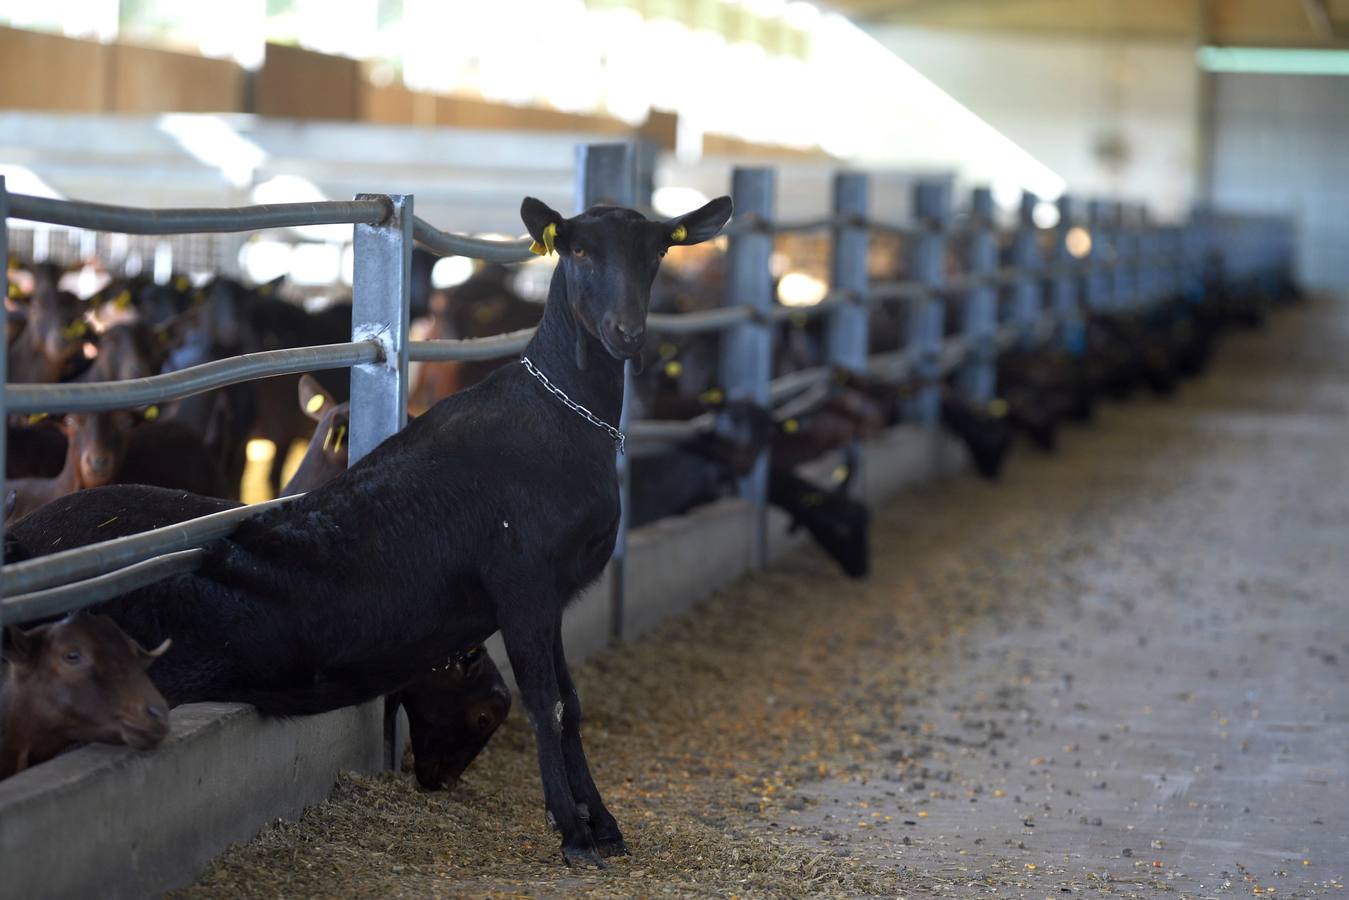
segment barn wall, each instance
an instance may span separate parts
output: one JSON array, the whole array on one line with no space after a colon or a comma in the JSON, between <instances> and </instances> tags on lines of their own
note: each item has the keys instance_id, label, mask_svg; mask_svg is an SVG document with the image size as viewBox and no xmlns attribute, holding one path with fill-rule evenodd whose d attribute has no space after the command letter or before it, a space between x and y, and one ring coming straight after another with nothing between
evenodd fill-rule
<instances>
[{"instance_id":1,"label":"barn wall","mask_svg":"<svg viewBox=\"0 0 1349 900\"><path fill-rule=\"evenodd\" d=\"M245 71L233 62L127 44L105 44L16 29L0 28L0 59L4 59L5 77L0 80L0 109L139 114L165 112L243 112Z\"/></svg>"},{"instance_id":2,"label":"barn wall","mask_svg":"<svg viewBox=\"0 0 1349 900\"><path fill-rule=\"evenodd\" d=\"M254 111L260 115L302 119L315 119L349 121L358 119L360 114L361 64L353 59L319 53L295 47L269 43L266 47L264 62L257 75L254 98Z\"/></svg>"},{"instance_id":3,"label":"barn wall","mask_svg":"<svg viewBox=\"0 0 1349 900\"><path fill-rule=\"evenodd\" d=\"M148 114L166 111L183 112L243 112L245 73L239 65L230 61L125 44L113 44L105 47L109 65L107 110L111 112Z\"/></svg>"},{"instance_id":4,"label":"barn wall","mask_svg":"<svg viewBox=\"0 0 1349 900\"><path fill-rule=\"evenodd\" d=\"M107 89L107 47L96 42L77 40L35 32L0 27L0 58L3 62L4 76L0 78L0 108L61 111L99 111L104 108Z\"/></svg>"},{"instance_id":5,"label":"barn wall","mask_svg":"<svg viewBox=\"0 0 1349 900\"><path fill-rule=\"evenodd\" d=\"M1298 271L1307 284L1330 288L1349 288L1349 153L1349 77L1221 73L1214 77L1212 199L1218 208L1295 216L1299 224Z\"/></svg>"}]
</instances>

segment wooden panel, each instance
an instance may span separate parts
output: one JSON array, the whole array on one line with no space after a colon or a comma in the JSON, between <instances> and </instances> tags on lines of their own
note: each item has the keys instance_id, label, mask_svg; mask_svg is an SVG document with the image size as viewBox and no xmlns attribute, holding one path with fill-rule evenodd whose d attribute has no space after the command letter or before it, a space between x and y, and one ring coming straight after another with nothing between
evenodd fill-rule
<instances>
[{"instance_id":1,"label":"wooden panel","mask_svg":"<svg viewBox=\"0 0 1349 900\"><path fill-rule=\"evenodd\" d=\"M244 70L234 62L132 45L114 44L107 48L110 62L108 111L122 113L194 112L243 112Z\"/></svg>"},{"instance_id":2,"label":"wooden panel","mask_svg":"<svg viewBox=\"0 0 1349 900\"><path fill-rule=\"evenodd\" d=\"M359 118L361 102L361 76L360 63L352 59L324 54L293 47L268 43L264 63L257 76L254 99L254 111L261 115L291 118L355 121Z\"/></svg>"},{"instance_id":3,"label":"wooden panel","mask_svg":"<svg viewBox=\"0 0 1349 900\"><path fill-rule=\"evenodd\" d=\"M97 112L104 108L106 89L106 48L98 43L21 30L0 27L0 55L4 73L0 80L0 108L58 111Z\"/></svg>"},{"instance_id":4,"label":"wooden panel","mask_svg":"<svg viewBox=\"0 0 1349 900\"><path fill-rule=\"evenodd\" d=\"M830 155L818 148L797 148L777 145L759 144L724 135L708 133L703 136L703 155L725 157L749 157L761 159L830 159Z\"/></svg>"},{"instance_id":5,"label":"wooden panel","mask_svg":"<svg viewBox=\"0 0 1349 900\"><path fill-rule=\"evenodd\" d=\"M437 105L433 95L411 91L399 85L377 86L366 83L361 87L361 121L380 124L403 125L435 125Z\"/></svg>"},{"instance_id":6,"label":"wooden panel","mask_svg":"<svg viewBox=\"0 0 1349 900\"><path fill-rule=\"evenodd\" d=\"M462 97L441 96L436 98L436 125L505 130L579 132L584 133L626 135L632 132L632 127L620 120L603 116L567 113L538 107L519 107Z\"/></svg>"},{"instance_id":7,"label":"wooden panel","mask_svg":"<svg viewBox=\"0 0 1349 900\"><path fill-rule=\"evenodd\" d=\"M641 137L654 143L662 149L673 152L677 145L678 117L677 113L658 110L651 110L646 121L637 130Z\"/></svg>"}]
</instances>

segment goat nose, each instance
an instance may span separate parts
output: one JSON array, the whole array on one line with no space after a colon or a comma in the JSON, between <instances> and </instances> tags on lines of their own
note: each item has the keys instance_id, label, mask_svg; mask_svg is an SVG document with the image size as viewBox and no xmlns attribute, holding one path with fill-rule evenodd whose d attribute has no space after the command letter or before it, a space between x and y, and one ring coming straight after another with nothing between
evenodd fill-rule
<instances>
[{"instance_id":1,"label":"goat nose","mask_svg":"<svg viewBox=\"0 0 1349 900\"><path fill-rule=\"evenodd\" d=\"M620 342L630 347L637 347L641 342L645 332L645 325L626 325L622 323L614 323L614 329Z\"/></svg>"}]
</instances>

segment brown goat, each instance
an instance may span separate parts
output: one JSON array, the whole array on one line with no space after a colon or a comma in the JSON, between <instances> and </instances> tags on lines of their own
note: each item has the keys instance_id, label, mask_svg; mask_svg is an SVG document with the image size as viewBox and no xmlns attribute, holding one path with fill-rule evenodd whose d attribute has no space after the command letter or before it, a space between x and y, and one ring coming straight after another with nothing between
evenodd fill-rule
<instances>
[{"instance_id":1,"label":"brown goat","mask_svg":"<svg viewBox=\"0 0 1349 900\"><path fill-rule=\"evenodd\" d=\"M66 435L67 443L64 464L58 475L49 478L39 477L16 478L8 480L5 487L6 503L5 520L16 520L56 499L80 490L83 486L81 475L81 459L84 446L75 439L69 426L63 422L61 429Z\"/></svg>"},{"instance_id":2,"label":"brown goat","mask_svg":"<svg viewBox=\"0 0 1349 900\"><path fill-rule=\"evenodd\" d=\"M78 611L61 620L24 631L15 626L5 626L3 667L0 671L0 780L51 758L73 744L85 742L124 744L143 750L155 749L169 732L169 707L144 670L171 646L167 639L153 651L146 651L107 617Z\"/></svg>"}]
</instances>

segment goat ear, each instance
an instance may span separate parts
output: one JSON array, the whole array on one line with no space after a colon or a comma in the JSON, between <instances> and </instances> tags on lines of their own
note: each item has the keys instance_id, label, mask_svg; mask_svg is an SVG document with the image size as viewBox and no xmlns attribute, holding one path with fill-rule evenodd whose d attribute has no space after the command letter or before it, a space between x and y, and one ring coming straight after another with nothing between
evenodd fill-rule
<instances>
[{"instance_id":1,"label":"goat ear","mask_svg":"<svg viewBox=\"0 0 1349 900\"><path fill-rule=\"evenodd\" d=\"M551 237L546 238L545 232L551 224L554 236L563 224L563 217L556 211L541 201L533 197L525 197L521 204L520 215L530 236L537 245L546 248L545 253L551 250Z\"/></svg>"},{"instance_id":2,"label":"goat ear","mask_svg":"<svg viewBox=\"0 0 1349 900\"><path fill-rule=\"evenodd\" d=\"M728 196L722 196L710 201L698 209L664 222L668 232L668 240L671 245L689 245L701 243L716 236L731 217L733 210L732 199Z\"/></svg>"},{"instance_id":3,"label":"goat ear","mask_svg":"<svg viewBox=\"0 0 1349 900\"><path fill-rule=\"evenodd\" d=\"M3 632L3 638L0 642L0 656L16 665L30 668L37 664L46 630L44 625L29 632L24 631L15 625L5 625Z\"/></svg>"},{"instance_id":4,"label":"goat ear","mask_svg":"<svg viewBox=\"0 0 1349 900\"><path fill-rule=\"evenodd\" d=\"M836 484L833 493L836 497L842 497L846 496L855 476L856 467L847 463L843 463L836 467L833 473Z\"/></svg>"},{"instance_id":5,"label":"goat ear","mask_svg":"<svg viewBox=\"0 0 1349 900\"><path fill-rule=\"evenodd\" d=\"M154 331L161 345L167 349L175 348L180 345L189 332L200 326L205 315L203 304L193 306L182 312L178 313L155 327Z\"/></svg>"},{"instance_id":6,"label":"goat ear","mask_svg":"<svg viewBox=\"0 0 1349 900\"><path fill-rule=\"evenodd\" d=\"M303 374L299 381L299 401L301 409L314 421L321 421L326 412L337 404L335 399L317 380L308 374Z\"/></svg>"},{"instance_id":7,"label":"goat ear","mask_svg":"<svg viewBox=\"0 0 1349 900\"><path fill-rule=\"evenodd\" d=\"M287 276L283 274L267 282L260 285L256 288L257 295L263 297L269 297L278 292L283 285Z\"/></svg>"}]
</instances>

